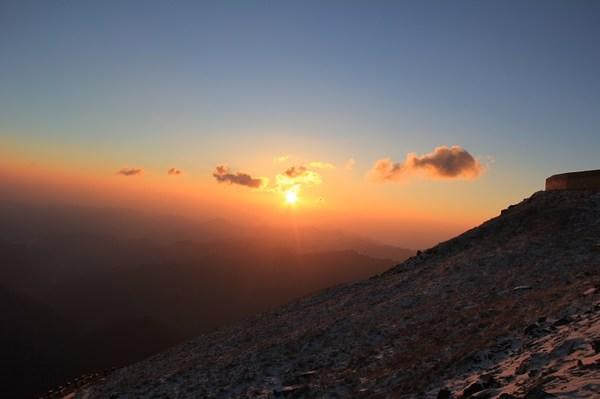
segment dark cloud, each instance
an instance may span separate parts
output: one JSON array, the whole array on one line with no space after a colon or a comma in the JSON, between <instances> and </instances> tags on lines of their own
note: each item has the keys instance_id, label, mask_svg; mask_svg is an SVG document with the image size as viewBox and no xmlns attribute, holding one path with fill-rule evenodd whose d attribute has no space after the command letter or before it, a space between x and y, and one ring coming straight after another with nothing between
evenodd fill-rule
<instances>
[{"instance_id":1,"label":"dark cloud","mask_svg":"<svg viewBox=\"0 0 600 399\"><path fill-rule=\"evenodd\" d=\"M169 174L167 175L177 176L182 174L183 173L182 170L175 168L170 168L167 173Z\"/></svg>"},{"instance_id":2,"label":"dark cloud","mask_svg":"<svg viewBox=\"0 0 600 399\"><path fill-rule=\"evenodd\" d=\"M275 186L278 191L286 191L293 187L298 187L301 185L319 185L322 181L322 176L318 173L304 166L291 166L275 177L276 184Z\"/></svg>"},{"instance_id":3,"label":"dark cloud","mask_svg":"<svg viewBox=\"0 0 600 399\"><path fill-rule=\"evenodd\" d=\"M288 177L293 178L301 176L307 172L307 168L304 166L291 166L282 173Z\"/></svg>"},{"instance_id":4,"label":"dark cloud","mask_svg":"<svg viewBox=\"0 0 600 399\"><path fill-rule=\"evenodd\" d=\"M248 174L239 172L235 173L230 173L228 167L224 165L218 165L213 173L213 177L220 183L224 183L235 184L241 185L253 188L259 188L263 187L266 183L266 179L262 178L254 178Z\"/></svg>"},{"instance_id":5,"label":"dark cloud","mask_svg":"<svg viewBox=\"0 0 600 399\"><path fill-rule=\"evenodd\" d=\"M122 168L116 173L123 176L134 176L143 174L143 169L137 168Z\"/></svg>"},{"instance_id":6,"label":"dark cloud","mask_svg":"<svg viewBox=\"0 0 600 399\"><path fill-rule=\"evenodd\" d=\"M399 181L406 177L422 172L428 177L433 178L451 179L455 178L472 179L478 177L484 170L483 165L478 161L467 151L459 146L442 146L435 148L433 152L420 156L413 153L409 153L403 162L395 162L389 159L381 159L376 162L370 173L371 177L375 180L384 181Z\"/></svg>"}]
</instances>

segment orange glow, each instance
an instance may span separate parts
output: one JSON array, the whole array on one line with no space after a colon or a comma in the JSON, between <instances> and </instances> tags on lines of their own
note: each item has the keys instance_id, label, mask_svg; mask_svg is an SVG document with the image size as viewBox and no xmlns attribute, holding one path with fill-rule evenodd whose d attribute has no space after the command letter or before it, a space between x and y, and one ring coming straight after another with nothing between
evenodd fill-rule
<instances>
[{"instance_id":1,"label":"orange glow","mask_svg":"<svg viewBox=\"0 0 600 399\"><path fill-rule=\"evenodd\" d=\"M339 167L321 168L317 170L301 170L302 174L284 173L291 165L305 165L309 168L310 162L272 163L272 155L250 160L240 168L257 176L268 176L272 181L265 187L255 188L234 184L219 184L209 172L212 166L180 165L186 172L175 179L167 173L175 161L165 165L142 162L127 162L117 159L104 162L84 161L81 153L56 158L53 153L30 153L6 146L0 149L0 198L51 203L65 202L86 206L131 208L144 211L175 214L188 218L207 220L214 218L224 218L237 225L289 225L295 223L306 226L334 228L357 233L386 242L418 249L436 243L496 215L498 209L521 198L523 194L518 191L505 192L493 186L475 189L475 185L484 185L485 180L473 183L457 182L451 184L416 180L409 185L396 184L380 185L365 179L365 171L352 171ZM143 168L144 173L131 176L117 174L124 167Z\"/></svg>"}]
</instances>

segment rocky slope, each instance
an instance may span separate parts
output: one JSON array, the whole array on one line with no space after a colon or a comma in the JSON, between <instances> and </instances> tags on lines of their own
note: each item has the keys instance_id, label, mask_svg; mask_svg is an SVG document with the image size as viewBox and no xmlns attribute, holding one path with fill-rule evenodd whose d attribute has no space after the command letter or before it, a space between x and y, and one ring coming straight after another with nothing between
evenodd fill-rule
<instances>
[{"instance_id":1,"label":"rocky slope","mask_svg":"<svg viewBox=\"0 0 600 399\"><path fill-rule=\"evenodd\" d=\"M148 397L183 398L212 397L218 398L325 397L427 397L534 398L553 397L600 397L599 363L600 315L596 302L600 297L595 290L600 284L600 191L557 191L537 193L493 219L451 240L440 244L369 280L328 289L242 323L207 334L141 362L113 372L79 389L75 396L79 398L125 398Z\"/></svg>"}]
</instances>

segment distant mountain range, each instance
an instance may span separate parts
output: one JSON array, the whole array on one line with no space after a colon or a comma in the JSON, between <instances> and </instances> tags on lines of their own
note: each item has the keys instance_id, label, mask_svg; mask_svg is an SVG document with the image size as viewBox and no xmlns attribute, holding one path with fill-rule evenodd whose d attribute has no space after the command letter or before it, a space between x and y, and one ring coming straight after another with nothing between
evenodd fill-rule
<instances>
[{"instance_id":1,"label":"distant mountain range","mask_svg":"<svg viewBox=\"0 0 600 399\"><path fill-rule=\"evenodd\" d=\"M478 227L427 250L382 273L362 281L330 288L247 320L203 334L182 345L79 385L75 398L144 397L196 398L201 397L227 398L318 397L369 398L469 398L524 399L566 397L600 397L600 191L580 191L539 192Z\"/></svg>"},{"instance_id":2,"label":"distant mountain range","mask_svg":"<svg viewBox=\"0 0 600 399\"><path fill-rule=\"evenodd\" d=\"M218 219L200 223L174 217L150 215L130 210L63 206L42 207L15 203L0 203L0 282L3 357L11 366L11 372L3 376L3 392L9 396L32 397L82 374L131 363L197 335L276 307L294 299L333 285L359 280L377 274L416 252L379 243L341 232L307 228L286 231L262 225L249 230Z\"/></svg>"}]
</instances>

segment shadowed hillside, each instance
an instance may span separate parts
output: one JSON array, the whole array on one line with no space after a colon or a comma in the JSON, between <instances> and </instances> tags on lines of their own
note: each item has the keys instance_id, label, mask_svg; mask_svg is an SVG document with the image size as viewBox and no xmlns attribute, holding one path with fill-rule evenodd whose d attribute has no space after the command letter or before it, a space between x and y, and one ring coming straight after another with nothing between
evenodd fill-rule
<instances>
[{"instance_id":1,"label":"shadowed hillside","mask_svg":"<svg viewBox=\"0 0 600 399\"><path fill-rule=\"evenodd\" d=\"M547 367L544 374L535 366L544 362L532 362L527 371L513 370L499 361L516 355L515 342L523 342L525 349L543 351L544 345L526 339L536 329L550 333L548 348L555 348L562 342L559 333L575 320L588 326L578 344L553 354L562 361L579 346L594 349L594 327L600 330L594 304L599 298L595 290L600 283L600 193L596 191L539 192L480 226L424 252L380 275L361 282L328 289L242 323L201 336L183 345L113 373L80 391L78 397L100 398L109 397L281 397L471 397L536 398L561 391L577 375L586 375L592 382L598 379L597 363L587 364L574 362L569 370ZM597 384L580 384L580 397L597 397ZM491 352L504 355L482 357Z\"/></svg>"},{"instance_id":2,"label":"shadowed hillside","mask_svg":"<svg viewBox=\"0 0 600 399\"><path fill-rule=\"evenodd\" d=\"M380 244L339 232L305 229L272 233L267 227L249 232L221 220L198 223L172 217L149 215L127 210L72 207L38 207L29 205L0 203L0 285L3 358L9 370L2 375L3 394L24 397L33 397L81 375L135 362L197 335L283 304L291 300L336 284L360 280L386 270L398 259L406 259L413 251Z\"/></svg>"}]
</instances>

